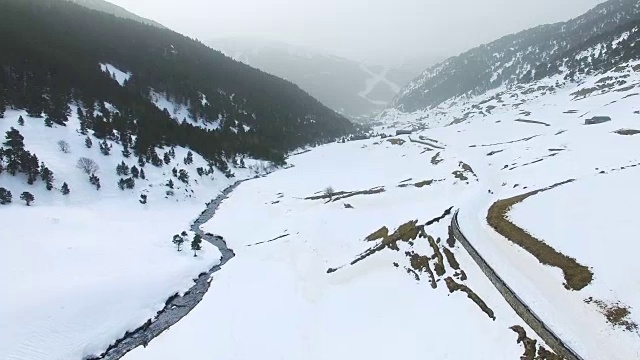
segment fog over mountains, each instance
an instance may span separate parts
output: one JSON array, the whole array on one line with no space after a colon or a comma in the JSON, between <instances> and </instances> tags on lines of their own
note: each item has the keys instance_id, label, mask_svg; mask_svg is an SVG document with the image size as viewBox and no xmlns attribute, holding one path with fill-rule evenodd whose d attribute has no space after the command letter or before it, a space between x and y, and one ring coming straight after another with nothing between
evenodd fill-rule
<instances>
[{"instance_id":1,"label":"fog over mountains","mask_svg":"<svg viewBox=\"0 0 640 360\"><path fill-rule=\"evenodd\" d=\"M338 112L352 119L366 119L373 116L393 99L400 89L427 67L440 59L419 58L400 65L391 67L367 64L343 58L301 46L257 38L241 37L210 40L207 45L219 50L228 56L256 68L293 82L326 105Z\"/></svg>"}]
</instances>

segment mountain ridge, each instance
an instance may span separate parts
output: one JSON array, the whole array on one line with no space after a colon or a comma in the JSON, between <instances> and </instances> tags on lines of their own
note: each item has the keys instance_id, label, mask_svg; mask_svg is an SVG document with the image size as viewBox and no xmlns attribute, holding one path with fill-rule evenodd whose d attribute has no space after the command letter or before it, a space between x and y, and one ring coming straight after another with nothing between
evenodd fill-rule
<instances>
[{"instance_id":1,"label":"mountain ridge","mask_svg":"<svg viewBox=\"0 0 640 360\"><path fill-rule=\"evenodd\" d=\"M640 17L640 3L636 0L610 0L595 7L584 14L565 22L543 25L505 36L487 44L481 45L430 68L402 89L392 103L392 107L400 111L407 112L422 110L454 97L466 95L476 95L504 84L510 84L536 77L535 71L537 66L577 46L602 33L615 29L617 26Z\"/></svg>"}]
</instances>

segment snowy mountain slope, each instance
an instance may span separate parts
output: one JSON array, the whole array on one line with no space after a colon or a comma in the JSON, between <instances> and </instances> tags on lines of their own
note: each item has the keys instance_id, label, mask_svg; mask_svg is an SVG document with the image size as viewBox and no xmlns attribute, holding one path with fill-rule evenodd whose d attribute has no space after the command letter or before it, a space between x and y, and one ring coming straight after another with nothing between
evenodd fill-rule
<instances>
[{"instance_id":1,"label":"snowy mountain slope","mask_svg":"<svg viewBox=\"0 0 640 360\"><path fill-rule=\"evenodd\" d=\"M413 270L412 253L429 256L429 268L436 273L438 256L426 239L418 237L410 242L397 241L398 251L387 248L370 252L376 246L364 239L384 225L392 232L413 218L421 223L437 217L451 205L460 209L460 227L484 258L549 327L584 359L634 359L640 357L636 325L640 320L637 281L627 275L639 270L633 257L638 247L634 240L639 226L630 218L638 211L633 186L639 181L640 147L640 127L640 74L637 61L602 74L582 77L577 84L558 76L521 86L500 89L421 114L424 119L406 116L378 130L389 133L408 125L425 127L409 136L329 144L289 159L295 167L243 185L223 204L217 217L206 225L224 235L238 254L229 267L214 276L214 289L191 315L144 348L134 350L127 359L170 359L179 356L203 357L214 352L224 358L348 358L432 358L515 359L523 352L514 343L513 325L524 325L458 244L452 250L446 242L450 216L423 229L435 238L441 238L439 249L450 248L468 278L455 280L468 286L493 310L496 320L492 322L478 306L461 293L448 294L443 279L435 273L436 289L431 289L428 271ZM571 179L576 181L527 198L509 210L507 218L546 242L549 246L585 265L594 276L582 290L567 290L563 274L557 267L543 265L535 256L496 232L487 222L488 209L496 202ZM585 120L597 115L612 117L610 122L585 126ZM460 274L446 262L444 277ZM595 91L585 92L596 84L613 84ZM330 186L336 193L332 198L322 196ZM388 341L370 341L382 333ZM617 320L607 317L614 313L624 316ZM252 218L240 216L251 208Z\"/></svg>"},{"instance_id":2,"label":"snowy mountain slope","mask_svg":"<svg viewBox=\"0 0 640 360\"><path fill-rule=\"evenodd\" d=\"M399 66L391 69L380 66L372 66L311 50L304 47L276 42L250 38L230 38L209 41L208 45L241 62L288 80L296 84L326 105L344 115L353 118L361 118L368 117L389 103L405 83L396 83L397 79L411 79L424 69L416 70L412 67ZM392 70L393 77L386 76Z\"/></svg>"},{"instance_id":3,"label":"snowy mountain slope","mask_svg":"<svg viewBox=\"0 0 640 360\"><path fill-rule=\"evenodd\" d=\"M155 21L141 17L133 13L132 13L121 7L106 1L100 0L67 0L90 9L99 11L107 13L118 17L132 20L148 25L163 29L167 28Z\"/></svg>"},{"instance_id":4,"label":"snowy mountain slope","mask_svg":"<svg viewBox=\"0 0 640 360\"><path fill-rule=\"evenodd\" d=\"M488 44L477 47L430 68L402 89L392 106L399 111L413 112L437 105L451 98L466 95L478 95L502 85L543 78L548 73L547 69L542 70L539 66L592 40L600 35L614 30L619 26L638 19L640 15L640 3L636 0L611 0L597 6L581 16L562 23L541 26L507 36Z\"/></svg>"},{"instance_id":5,"label":"snowy mountain slope","mask_svg":"<svg viewBox=\"0 0 640 360\"><path fill-rule=\"evenodd\" d=\"M193 154L193 164L185 165L188 149L175 147L175 157L161 167L150 165L140 167L136 157L124 158L120 144L108 140L113 149L107 157L100 152L98 139L90 135L93 145L89 149L85 144L86 137L77 132L80 125L77 116L71 116L67 126L45 127L42 119L29 117L24 111L8 110L0 121L0 131L4 143L4 133L14 127L24 138L25 149L34 153L54 172L53 191L47 191L41 180L29 186L23 174L11 176L5 171L0 174L0 187L13 192L13 203L0 206L0 216L3 220L3 239L10 239L0 257L3 268L0 277L0 285L11 293L0 300L0 315L3 325L0 335L0 359L80 359L103 352L108 345L127 331L137 328L155 315L170 295L189 289L197 275L219 262L220 252L207 242L196 259L190 250L178 253L171 241L173 235L189 228L190 223L204 208L204 204L216 196L217 192L234 182L214 167L209 175L198 176L197 167L208 168L208 163L199 154ZM118 188L118 180L126 177L116 175L116 166L124 161L130 167L134 166L145 172L145 179L138 177L132 190ZM89 183L88 176L75 166L80 157L92 158L99 167L100 190ZM25 190L35 195L35 200L28 208L19 196ZM238 179L254 176L253 169L232 169ZM172 174L172 168L186 171L189 177L187 185ZM263 169L263 162L245 159L247 166ZM57 144L62 139L69 145L69 153L63 153ZM71 193L65 196L59 191L64 182L68 184ZM142 194L146 195L146 205L140 202ZM20 116L24 119L24 125L17 124ZM171 178L173 190L166 185Z\"/></svg>"}]
</instances>

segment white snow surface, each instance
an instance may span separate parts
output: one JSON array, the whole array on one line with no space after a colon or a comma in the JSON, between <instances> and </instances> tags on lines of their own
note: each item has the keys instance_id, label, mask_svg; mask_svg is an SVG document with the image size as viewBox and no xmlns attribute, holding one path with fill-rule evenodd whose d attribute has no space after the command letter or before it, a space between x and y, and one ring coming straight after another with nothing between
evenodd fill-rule
<instances>
[{"instance_id":1,"label":"white snow surface","mask_svg":"<svg viewBox=\"0 0 640 360\"><path fill-rule=\"evenodd\" d=\"M623 136L614 132L620 129L640 129L638 62L608 73L581 79L579 83L568 83L557 77L524 86L504 87L477 97L454 99L428 112L381 117L387 123L377 131L388 133L410 127L420 129L400 145L391 145L387 140L375 139L327 145L289 159L296 166L241 185L222 205L217 216L203 227L224 236L237 255L222 271L215 274L211 290L200 305L182 321L145 347L136 349L124 358L133 360L218 357L224 359L326 359L330 358L407 359L514 359L523 354L508 326L524 325L458 244L453 251L469 279L463 282L477 293L495 312L497 319L492 321L461 293L448 294L442 280L433 291L425 273L419 282L404 270L409 244L402 243L398 252L386 249L354 265L342 267L371 246L362 239L385 224L391 231L408 220L419 219L421 223L437 216L450 205L459 208L462 231L497 272L545 323L584 359L640 359L640 343L635 332L611 325L589 298L630 307L629 321L640 322L638 288L636 253L638 198L634 187L640 180L640 151L640 135ZM594 271L594 280L581 291L566 290L561 270L541 264L535 257L495 232L486 222L487 210L494 202L570 179L577 181L529 198L511 210L508 219ZM385 193L357 196L334 202L303 199L322 192L328 185L339 191L385 186ZM430 235L446 239L449 218L426 229ZM596 115L611 116L612 122L584 126L584 120ZM397 186L429 179L444 180L422 188ZM423 239L417 239L413 250L420 254L432 254ZM454 176L467 163L475 173L464 172L467 181ZM410 138L445 147L430 151ZM431 164L437 152L443 163ZM254 245L287 234L278 240ZM340 268L329 274L327 268Z\"/></svg>"},{"instance_id":2,"label":"white snow surface","mask_svg":"<svg viewBox=\"0 0 640 360\"><path fill-rule=\"evenodd\" d=\"M161 110L167 110L172 118L177 122L185 121L195 126L212 130L219 128L221 119L196 119L190 114L189 105L182 104L169 99L164 95L155 91L150 91L150 97L153 103ZM200 102L204 105L209 102L204 94Z\"/></svg>"},{"instance_id":3,"label":"white snow surface","mask_svg":"<svg viewBox=\"0 0 640 360\"><path fill-rule=\"evenodd\" d=\"M79 122L73 115L65 127L46 128L42 119L28 117L25 112L8 110L0 123L2 135L13 126L23 135L26 149L34 153L55 173L54 191L47 191L42 180L28 186L23 175L13 177L4 172L0 176L0 185L13 193L13 204L0 206L2 235L5 245L0 255L0 286L5 292L0 301L0 360L60 360L79 359L100 353L128 330L136 329L162 309L167 298L177 292L185 292L193 283L193 279L219 262L220 254L217 248L207 243L202 244L203 249L195 259L191 251L177 252L171 241L173 235L187 229L208 201L233 182L216 169L213 176L198 176L195 169L207 164L203 158L194 153L192 166L183 164L188 149L176 148L175 161L158 169L148 163L144 168L147 180L137 179L135 189L122 191L118 188L115 167L123 160L130 166L139 166L135 157L125 158L121 155L122 147L110 141L113 148L109 156L102 155L98 147L99 140L92 136L93 148L85 148L85 136L78 134ZM102 187L98 192L88 181L88 176L75 167L78 157L90 157L100 165L98 173ZM191 184L185 185L171 175L172 167L188 170ZM35 201L29 208L18 198L24 190L35 195ZM175 185L175 195L167 197L165 184L171 177ZM233 169L238 179L254 175L250 169ZM70 153L62 153L56 144L61 139L70 144ZM71 193L65 197L59 190L63 182L68 182ZM148 204L141 205L139 194L148 194ZM19 126L16 121L21 114L25 120L24 126ZM246 159L247 165L256 165L258 161ZM169 149L157 149L160 156Z\"/></svg>"},{"instance_id":4,"label":"white snow surface","mask_svg":"<svg viewBox=\"0 0 640 360\"><path fill-rule=\"evenodd\" d=\"M113 65L109 64L105 64L101 63L100 66L102 71L108 73L110 76L114 77L117 82L122 86L123 86L125 81L129 80L132 74L128 72L123 72Z\"/></svg>"}]
</instances>

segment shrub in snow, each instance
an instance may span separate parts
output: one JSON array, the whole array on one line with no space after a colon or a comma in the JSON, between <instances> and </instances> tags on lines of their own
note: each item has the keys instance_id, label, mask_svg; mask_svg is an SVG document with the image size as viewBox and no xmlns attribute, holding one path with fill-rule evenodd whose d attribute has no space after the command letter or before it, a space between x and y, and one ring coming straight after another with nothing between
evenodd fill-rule
<instances>
[{"instance_id":1,"label":"shrub in snow","mask_svg":"<svg viewBox=\"0 0 640 360\"><path fill-rule=\"evenodd\" d=\"M62 151L64 153L69 153L70 151L70 147L69 143L64 140L61 140L57 142L57 144L61 152Z\"/></svg>"},{"instance_id":2,"label":"shrub in snow","mask_svg":"<svg viewBox=\"0 0 640 360\"><path fill-rule=\"evenodd\" d=\"M163 156L163 160L166 165L167 165L171 162L171 158L168 152L165 152Z\"/></svg>"},{"instance_id":3,"label":"shrub in snow","mask_svg":"<svg viewBox=\"0 0 640 360\"><path fill-rule=\"evenodd\" d=\"M18 125L23 126L24 126L24 118L20 115L18 119Z\"/></svg>"},{"instance_id":4,"label":"shrub in snow","mask_svg":"<svg viewBox=\"0 0 640 360\"><path fill-rule=\"evenodd\" d=\"M30 193L25 191L20 195L20 199L24 201L25 201L27 206L30 206L31 202L33 202L35 199L34 195Z\"/></svg>"},{"instance_id":5,"label":"shrub in snow","mask_svg":"<svg viewBox=\"0 0 640 360\"><path fill-rule=\"evenodd\" d=\"M179 180L184 183L187 184L189 183L189 176L187 171L183 169L182 168L179 172L178 177Z\"/></svg>"},{"instance_id":6,"label":"shrub in snow","mask_svg":"<svg viewBox=\"0 0 640 360\"><path fill-rule=\"evenodd\" d=\"M92 175L99 171L99 167L97 163L93 160L85 157L80 157L76 165L76 167L84 172L84 173L88 175Z\"/></svg>"},{"instance_id":7,"label":"shrub in snow","mask_svg":"<svg viewBox=\"0 0 640 360\"><path fill-rule=\"evenodd\" d=\"M204 175L204 169L202 167L198 167L196 170L198 175L201 177Z\"/></svg>"},{"instance_id":8,"label":"shrub in snow","mask_svg":"<svg viewBox=\"0 0 640 360\"><path fill-rule=\"evenodd\" d=\"M12 195L10 191L5 188L1 187L0 188L0 205L4 205L8 204L12 202Z\"/></svg>"},{"instance_id":9,"label":"shrub in snow","mask_svg":"<svg viewBox=\"0 0 640 360\"><path fill-rule=\"evenodd\" d=\"M61 188L61 191L63 195L68 195L70 192L70 190L67 183L65 182L64 182Z\"/></svg>"},{"instance_id":10,"label":"shrub in snow","mask_svg":"<svg viewBox=\"0 0 640 360\"><path fill-rule=\"evenodd\" d=\"M177 246L177 250L180 251L181 251L181 247L188 237L188 235L186 231L184 231L180 234L177 234L173 236L173 240L172 242Z\"/></svg>"},{"instance_id":11,"label":"shrub in snow","mask_svg":"<svg viewBox=\"0 0 640 360\"><path fill-rule=\"evenodd\" d=\"M147 202L147 195L145 194L141 194L140 196L140 200L139 200L141 204L146 204Z\"/></svg>"},{"instance_id":12,"label":"shrub in snow","mask_svg":"<svg viewBox=\"0 0 640 360\"><path fill-rule=\"evenodd\" d=\"M174 184L172 180L173 179L169 179L169 181L167 183L167 188L168 186L171 190L172 189L174 188Z\"/></svg>"},{"instance_id":13,"label":"shrub in snow","mask_svg":"<svg viewBox=\"0 0 640 360\"><path fill-rule=\"evenodd\" d=\"M140 178L144 180L145 178L146 180L146 178L145 174L144 169L140 169Z\"/></svg>"},{"instance_id":14,"label":"shrub in snow","mask_svg":"<svg viewBox=\"0 0 640 360\"><path fill-rule=\"evenodd\" d=\"M201 248L202 238L199 234L195 234L195 235L191 243L191 248L194 252L194 257L197 257L197 251L202 249Z\"/></svg>"},{"instance_id":15,"label":"shrub in snow","mask_svg":"<svg viewBox=\"0 0 640 360\"><path fill-rule=\"evenodd\" d=\"M144 167L146 163L144 159L142 157L138 157L138 165L142 168Z\"/></svg>"},{"instance_id":16,"label":"shrub in snow","mask_svg":"<svg viewBox=\"0 0 640 360\"><path fill-rule=\"evenodd\" d=\"M85 139L85 146L88 148L92 148L92 146L93 144L91 139L88 135Z\"/></svg>"},{"instance_id":17,"label":"shrub in snow","mask_svg":"<svg viewBox=\"0 0 640 360\"><path fill-rule=\"evenodd\" d=\"M131 175L135 178L139 178L140 174L140 172L136 166L132 166L130 170L131 171Z\"/></svg>"},{"instance_id":18,"label":"shrub in snow","mask_svg":"<svg viewBox=\"0 0 640 360\"><path fill-rule=\"evenodd\" d=\"M95 174L91 174L89 178L90 183L95 186L96 186L97 191L98 189L99 191L101 187L100 180Z\"/></svg>"},{"instance_id":19,"label":"shrub in snow","mask_svg":"<svg viewBox=\"0 0 640 360\"><path fill-rule=\"evenodd\" d=\"M121 178L118 182L118 185L121 190L124 190L125 188L129 189L133 189L135 186L135 180L131 177L124 179Z\"/></svg>"}]
</instances>

